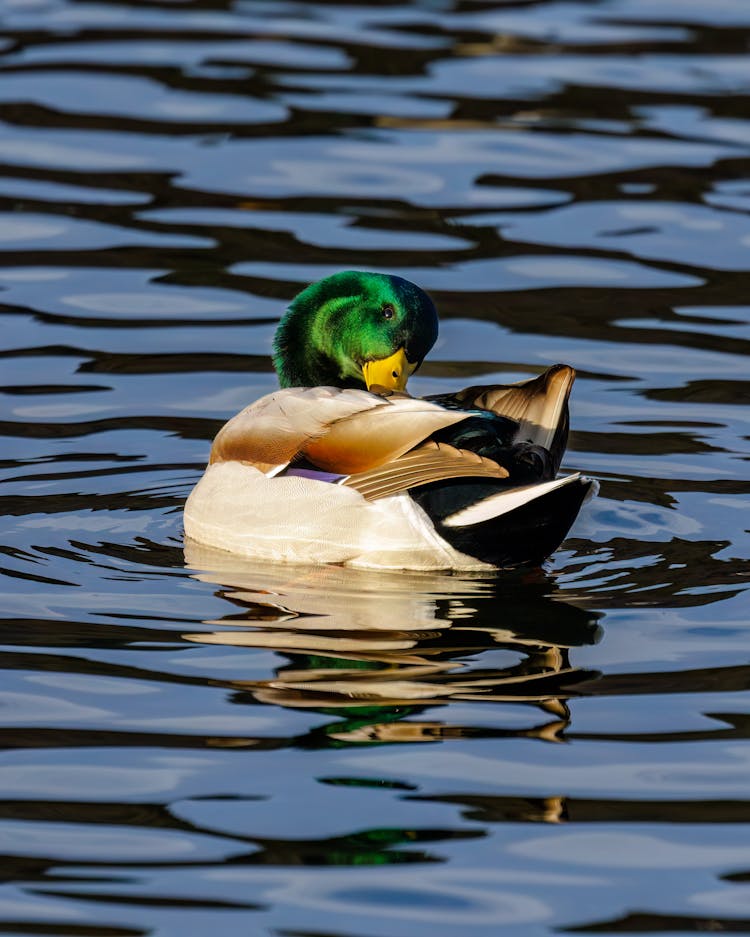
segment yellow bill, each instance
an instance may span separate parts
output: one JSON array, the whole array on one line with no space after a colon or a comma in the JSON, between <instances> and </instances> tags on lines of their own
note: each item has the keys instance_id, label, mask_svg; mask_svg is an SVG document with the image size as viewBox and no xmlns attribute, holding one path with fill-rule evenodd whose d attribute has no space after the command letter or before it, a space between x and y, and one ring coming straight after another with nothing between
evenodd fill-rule
<instances>
[{"instance_id":1,"label":"yellow bill","mask_svg":"<svg viewBox=\"0 0 750 937\"><path fill-rule=\"evenodd\" d=\"M363 374L368 389L375 385L399 391L404 391L409 377L416 367L416 363L409 363L403 346L389 357L382 359L365 362L362 367Z\"/></svg>"}]
</instances>

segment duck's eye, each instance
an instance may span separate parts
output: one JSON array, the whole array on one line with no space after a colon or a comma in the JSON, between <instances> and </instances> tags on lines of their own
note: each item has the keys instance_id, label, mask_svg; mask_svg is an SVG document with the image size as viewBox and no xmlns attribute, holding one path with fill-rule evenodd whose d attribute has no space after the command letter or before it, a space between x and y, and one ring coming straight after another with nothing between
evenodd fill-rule
<instances>
[{"instance_id":1,"label":"duck's eye","mask_svg":"<svg viewBox=\"0 0 750 937\"><path fill-rule=\"evenodd\" d=\"M382 312L383 318L388 319L392 319L395 314L395 310L392 304L388 303L382 307Z\"/></svg>"}]
</instances>

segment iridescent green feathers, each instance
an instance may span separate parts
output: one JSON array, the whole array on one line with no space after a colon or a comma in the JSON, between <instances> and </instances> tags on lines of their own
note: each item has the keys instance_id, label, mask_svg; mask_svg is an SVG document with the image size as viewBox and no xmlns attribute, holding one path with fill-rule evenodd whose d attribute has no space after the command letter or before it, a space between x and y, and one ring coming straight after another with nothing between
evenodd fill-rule
<instances>
[{"instance_id":1,"label":"iridescent green feathers","mask_svg":"<svg viewBox=\"0 0 750 937\"><path fill-rule=\"evenodd\" d=\"M326 278L306 288L292 302L281 322L274 338L273 361L282 387L336 386L362 388L366 386L362 371L362 365L375 359L386 359L402 347L409 361L419 365L437 339L438 317L432 300L416 285L398 276L362 271L345 271Z\"/></svg>"}]
</instances>

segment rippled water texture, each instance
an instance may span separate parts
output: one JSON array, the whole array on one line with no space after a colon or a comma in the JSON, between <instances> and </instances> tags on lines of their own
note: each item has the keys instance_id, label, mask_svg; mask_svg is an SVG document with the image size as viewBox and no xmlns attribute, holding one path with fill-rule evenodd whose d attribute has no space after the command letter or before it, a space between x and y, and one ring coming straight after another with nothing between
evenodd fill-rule
<instances>
[{"instance_id":1,"label":"rippled water texture","mask_svg":"<svg viewBox=\"0 0 750 937\"><path fill-rule=\"evenodd\" d=\"M90 937L269 935L276 937L531 937L561 933L750 933L750 649L747 594L750 573L750 4L745 0L441 0L370 5L238 0L4 0L0 5L0 473L3 675L0 691L0 934ZM578 368L566 470L585 470L602 488L546 569L473 578L249 564L182 545L181 509L221 422L276 384L268 355L276 320L301 284L348 266L397 271L430 290L442 314L441 340L411 386L418 394L528 377L559 360Z\"/></svg>"}]
</instances>

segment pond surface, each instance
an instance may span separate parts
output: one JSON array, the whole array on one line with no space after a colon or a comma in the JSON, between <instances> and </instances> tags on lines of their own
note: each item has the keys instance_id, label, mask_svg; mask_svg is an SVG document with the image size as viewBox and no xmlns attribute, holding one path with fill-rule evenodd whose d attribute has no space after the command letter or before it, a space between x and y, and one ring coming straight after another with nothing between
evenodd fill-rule
<instances>
[{"instance_id":1,"label":"pond surface","mask_svg":"<svg viewBox=\"0 0 750 937\"><path fill-rule=\"evenodd\" d=\"M750 464L750 5L744 0L569 0L508 3L467 0L360 5L239 0L5 0L0 6L0 474L3 678L0 687L0 934L90 937L199 937L228 933L295 937L540 937L545 934L750 932ZM545 569L469 577L250 564L182 544L181 509L223 420L276 385L268 354L276 321L298 288L328 272L349 267L396 271L431 291L442 314L441 339L410 388L419 394L532 376L558 360L578 368L566 468L599 478L600 491Z\"/></svg>"}]
</instances>

